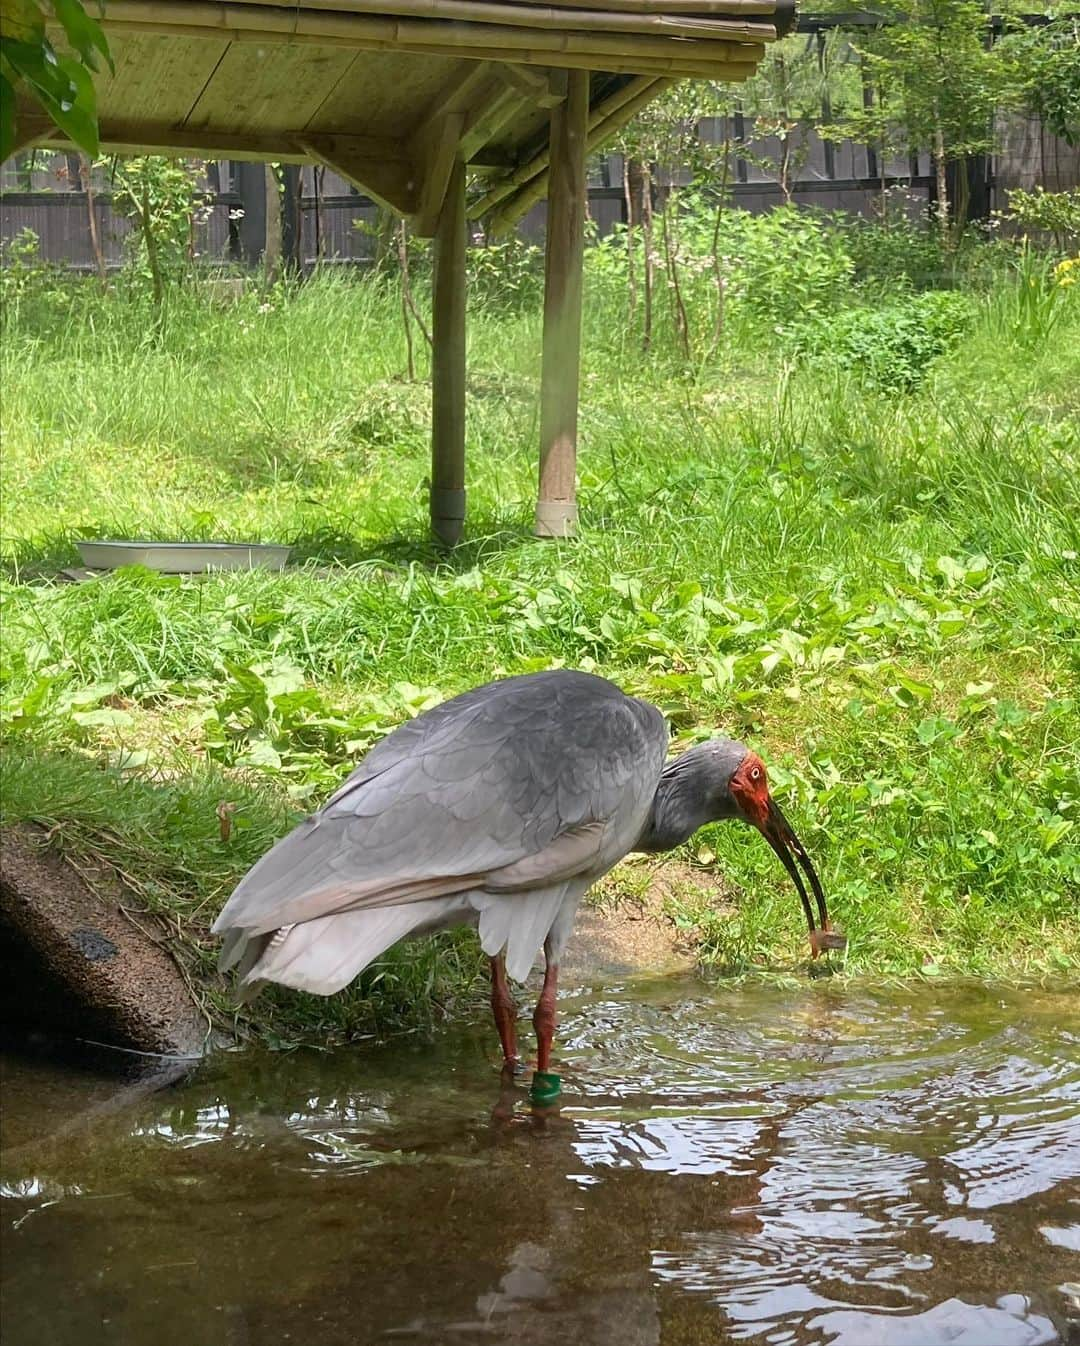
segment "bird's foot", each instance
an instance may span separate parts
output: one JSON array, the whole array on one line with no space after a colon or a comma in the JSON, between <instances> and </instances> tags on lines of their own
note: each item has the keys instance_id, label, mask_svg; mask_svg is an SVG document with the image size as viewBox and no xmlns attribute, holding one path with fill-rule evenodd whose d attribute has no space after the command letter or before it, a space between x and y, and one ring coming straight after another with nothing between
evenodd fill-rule
<instances>
[{"instance_id":1,"label":"bird's foot","mask_svg":"<svg viewBox=\"0 0 1080 1346\"><path fill-rule=\"evenodd\" d=\"M504 1057L500 1069L500 1074L504 1080L513 1080L525 1073L527 1067L524 1061L518 1056Z\"/></svg>"}]
</instances>

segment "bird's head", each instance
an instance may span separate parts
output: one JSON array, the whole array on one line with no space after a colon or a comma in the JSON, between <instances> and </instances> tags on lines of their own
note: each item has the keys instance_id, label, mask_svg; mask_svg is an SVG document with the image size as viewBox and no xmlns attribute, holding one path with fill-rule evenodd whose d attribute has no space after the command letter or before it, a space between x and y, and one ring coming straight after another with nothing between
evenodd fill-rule
<instances>
[{"instance_id":1,"label":"bird's head","mask_svg":"<svg viewBox=\"0 0 1080 1346\"><path fill-rule=\"evenodd\" d=\"M706 822L738 817L760 831L783 864L798 892L809 929L813 957L826 950L845 948L845 937L831 928L823 888L806 851L771 794L765 765L761 758L743 744L729 739L717 738L695 746L669 764L664 772L657 802L662 810L661 797L667 792L673 815L679 813L691 823L683 839ZM800 869L800 865L814 895L818 923Z\"/></svg>"}]
</instances>

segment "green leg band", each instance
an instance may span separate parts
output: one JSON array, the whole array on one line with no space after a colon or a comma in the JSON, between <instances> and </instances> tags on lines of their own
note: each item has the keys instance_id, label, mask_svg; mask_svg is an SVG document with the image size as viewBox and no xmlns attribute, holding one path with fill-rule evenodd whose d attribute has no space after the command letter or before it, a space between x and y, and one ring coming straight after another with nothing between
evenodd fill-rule
<instances>
[{"instance_id":1,"label":"green leg band","mask_svg":"<svg viewBox=\"0 0 1080 1346\"><path fill-rule=\"evenodd\" d=\"M533 1075L529 1093L531 1102L535 1104L551 1104L561 1095L561 1083L560 1076L553 1073L536 1071Z\"/></svg>"}]
</instances>

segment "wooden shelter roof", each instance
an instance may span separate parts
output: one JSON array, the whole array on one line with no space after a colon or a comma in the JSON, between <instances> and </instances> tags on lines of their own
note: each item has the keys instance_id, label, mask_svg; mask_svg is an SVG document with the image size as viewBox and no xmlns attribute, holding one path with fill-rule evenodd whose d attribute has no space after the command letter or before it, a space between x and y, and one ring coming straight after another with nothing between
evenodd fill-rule
<instances>
[{"instance_id":1,"label":"wooden shelter roof","mask_svg":"<svg viewBox=\"0 0 1080 1346\"><path fill-rule=\"evenodd\" d=\"M102 147L284 161L314 159L327 163L399 213L411 216L419 233L432 233L449 167L456 159L490 176L490 189L480 206L508 225L545 193L550 108L564 96L567 70L589 71L588 149L616 131L644 104L682 76L739 82L753 73L766 47L793 18L792 0L561 0L557 7L528 0L300 0L279 4L240 0L107 0L103 19L116 66L96 79ZM24 119L43 141L58 134L31 115Z\"/></svg>"},{"instance_id":2,"label":"wooden shelter roof","mask_svg":"<svg viewBox=\"0 0 1080 1346\"><path fill-rule=\"evenodd\" d=\"M770 43L794 22L794 0L559 0L556 6L523 0L200 0L105 0L104 20L116 68L97 79L100 141L106 149L200 154L208 157L321 161L405 217L417 234L434 237L431 522L436 537L451 546L461 538L465 515L467 213L485 216L490 231L510 226L541 197L548 198L540 397L540 472L535 527L539 536L570 537L576 526L575 482L587 155L673 82L686 77L738 82L752 75ZM55 127L26 107L17 119L23 145L55 140ZM470 202L465 191L468 171L487 174L487 191Z\"/></svg>"}]
</instances>

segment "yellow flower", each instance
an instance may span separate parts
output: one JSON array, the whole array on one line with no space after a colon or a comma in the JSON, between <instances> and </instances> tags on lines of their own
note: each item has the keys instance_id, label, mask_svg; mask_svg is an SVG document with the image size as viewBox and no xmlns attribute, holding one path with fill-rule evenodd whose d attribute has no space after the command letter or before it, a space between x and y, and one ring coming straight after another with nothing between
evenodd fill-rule
<instances>
[{"instance_id":1,"label":"yellow flower","mask_svg":"<svg viewBox=\"0 0 1080 1346\"><path fill-rule=\"evenodd\" d=\"M1054 272L1055 285L1065 288L1080 284L1080 256L1066 259L1056 266Z\"/></svg>"}]
</instances>

